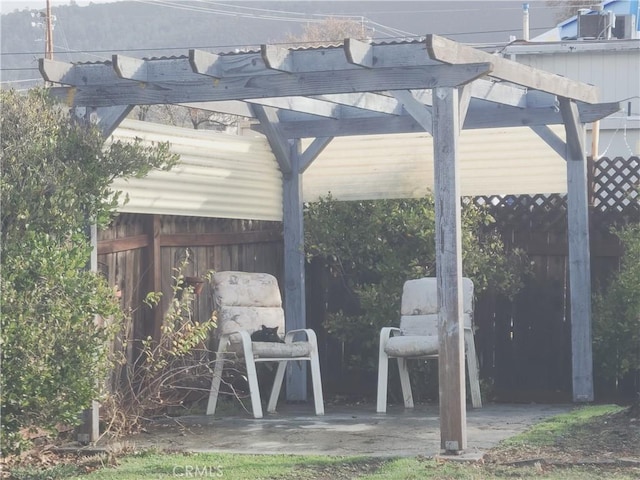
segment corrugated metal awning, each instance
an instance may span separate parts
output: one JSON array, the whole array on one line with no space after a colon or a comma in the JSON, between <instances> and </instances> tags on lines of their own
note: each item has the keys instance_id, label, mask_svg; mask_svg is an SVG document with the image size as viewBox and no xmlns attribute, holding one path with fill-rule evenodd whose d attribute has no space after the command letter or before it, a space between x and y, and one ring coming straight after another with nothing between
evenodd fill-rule
<instances>
[{"instance_id":1,"label":"corrugated metal awning","mask_svg":"<svg viewBox=\"0 0 640 480\"><path fill-rule=\"evenodd\" d=\"M212 131L187 129L126 119L114 133L114 139L131 140L138 136L148 142L170 142L172 151L181 155L181 163L170 172L153 172L146 178L115 182L113 186L127 194L130 201L119 209L124 212L267 220L282 220L282 177L268 143L263 136L237 136ZM330 192L336 199L353 200L420 197L433 188L433 149L431 135L423 133L376 136L341 137L334 139L307 170L303 178L304 201L314 201ZM463 195L566 193L566 163L529 128L518 128L463 131L460 140L461 183ZM562 137L562 126L553 128Z\"/></svg>"},{"instance_id":2,"label":"corrugated metal awning","mask_svg":"<svg viewBox=\"0 0 640 480\"><path fill-rule=\"evenodd\" d=\"M168 172L154 171L145 178L115 181L113 187L124 192L129 198L129 202L119 208L121 212L265 220L282 220L282 187L281 174L266 139L258 137L242 137L211 131L187 129L126 119L114 133L113 138L117 140L133 140L136 136L147 142L170 142L172 152L179 154L181 159L180 164Z\"/></svg>"},{"instance_id":3,"label":"corrugated metal awning","mask_svg":"<svg viewBox=\"0 0 640 480\"><path fill-rule=\"evenodd\" d=\"M304 197L306 201L313 201L330 191L333 197L344 200L420 197L433 189L433 148L432 137L426 133L377 136L341 137L335 139L322 153L307 170L304 177ZM552 149L527 127L504 129L469 130L462 132L459 146L461 190L463 195L566 193L566 163ZM552 127L559 136L564 136L563 127Z\"/></svg>"}]
</instances>

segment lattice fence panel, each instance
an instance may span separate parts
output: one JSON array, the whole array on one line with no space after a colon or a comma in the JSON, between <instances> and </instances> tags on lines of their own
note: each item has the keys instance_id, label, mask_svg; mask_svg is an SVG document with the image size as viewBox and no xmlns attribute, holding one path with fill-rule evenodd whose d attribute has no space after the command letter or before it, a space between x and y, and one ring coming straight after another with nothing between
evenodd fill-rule
<instances>
[{"instance_id":1,"label":"lattice fence panel","mask_svg":"<svg viewBox=\"0 0 640 480\"><path fill-rule=\"evenodd\" d=\"M639 200L638 188L640 184L640 160L637 156L626 159L619 156L613 159L603 157L594 163L593 192L594 197L593 202L594 207L600 211L611 210L623 211L628 208L637 208Z\"/></svg>"},{"instance_id":2,"label":"lattice fence panel","mask_svg":"<svg viewBox=\"0 0 640 480\"><path fill-rule=\"evenodd\" d=\"M480 196L464 199L464 203L472 203L477 206L487 209L499 224L521 229L547 231L561 231L566 230L566 215L567 209L566 196L558 194L548 195L506 195Z\"/></svg>"},{"instance_id":3,"label":"lattice fence panel","mask_svg":"<svg viewBox=\"0 0 640 480\"><path fill-rule=\"evenodd\" d=\"M640 221L640 159L636 155L627 159L620 157L612 158L602 158L593 163L592 188L592 227L606 231L614 224L626 224ZM469 197L462 200L467 204L471 203L488 209L500 224L511 228L533 230L545 232L566 230L567 201L565 195L558 194L540 195L497 195Z\"/></svg>"},{"instance_id":4,"label":"lattice fence panel","mask_svg":"<svg viewBox=\"0 0 640 480\"><path fill-rule=\"evenodd\" d=\"M640 222L640 160L636 155L626 159L622 157L610 158L605 157L594 162L592 185L592 225L602 231L608 230L613 225L622 225Z\"/></svg>"}]
</instances>

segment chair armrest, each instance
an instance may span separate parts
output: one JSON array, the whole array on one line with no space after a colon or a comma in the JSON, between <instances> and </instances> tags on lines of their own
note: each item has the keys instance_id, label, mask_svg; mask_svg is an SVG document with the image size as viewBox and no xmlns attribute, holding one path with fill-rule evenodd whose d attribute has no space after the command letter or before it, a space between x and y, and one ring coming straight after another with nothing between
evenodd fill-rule
<instances>
[{"instance_id":1,"label":"chair armrest","mask_svg":"<svg viewBox=\"0 0 640 480\"><path fill-rule=\"evenodd\" d=\"M306 336L306 341L311 342L309 343L317 344L317 337L315 332L311 329L295 329L287 332L284 339L285 343L294 343L294 337L299 334L305 334Z\"/></svg>"},{"instance_id":2,"label":"chair armrest","mask_svg":"<svg viewBox=\"0 0 640 480\"><path fill-rule=\"evenodd\" d=\"M240 335L241 338L241 342L244 343L250 344L251 342L251 337L249 333L245 330L236 330L238 331L234 331L223 334L221 334L219 338L219 342L226 341L232 336L235 335Z\"/></svg>"},{"instance_id":3,"label":"chair armrest","mask_svg":"<svg viewBox=\"0 0 640 480\"><path fill-rule=\"evenodd\" d=\"M387 340L392 336L395 336L395 334L402 333L401 329L397 327L383 327L380 332L380 344L382 345L386 344Z\"/></svg>"}]
</instances>

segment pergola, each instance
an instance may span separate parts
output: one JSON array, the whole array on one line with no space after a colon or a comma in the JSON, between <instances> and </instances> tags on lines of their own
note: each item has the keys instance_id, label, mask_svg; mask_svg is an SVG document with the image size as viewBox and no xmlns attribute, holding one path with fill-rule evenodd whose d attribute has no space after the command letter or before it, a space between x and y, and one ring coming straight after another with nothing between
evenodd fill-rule
<instances>
[{"instance_id":1,"label":"pergola","mask_svg":"<svg viewBox=\"0 0 640 480\"><path fill-rule=\"evenodd\" d=\"M440 350L439 369L441 448L450 453L467 449L464 354L462 330L462 271L460 201L457 140L461 129L528 126L567 161L570 289L574 401L593 401L591 341L591 299L585 126L619 110L618 103L598 104L596 87L525 66L493 54L431 34L422 40L381 43L369 43L347 38L342 45L313 48L288 48L265 44L259 50L217 54L193 49L183 56L141 59L113 55L111 62L76 64L40 59L40 70L45 80L63 86L50 88L53 95L75 109L77 115L98 125L108 136L135 105L176 104L258 119L254 127L267 137L282 173L285 263L285 309L288 329L305 327L305 292L302 189L304 171L335 136L428 132L433 136L435 169L436 231ZM302 369L287 375L287 397L291 400L306 400L306 375ZM555 135L547 125L565 125L566 140ZM314 139L303 151L301 139Z\"/></svg>"}]
</instances>

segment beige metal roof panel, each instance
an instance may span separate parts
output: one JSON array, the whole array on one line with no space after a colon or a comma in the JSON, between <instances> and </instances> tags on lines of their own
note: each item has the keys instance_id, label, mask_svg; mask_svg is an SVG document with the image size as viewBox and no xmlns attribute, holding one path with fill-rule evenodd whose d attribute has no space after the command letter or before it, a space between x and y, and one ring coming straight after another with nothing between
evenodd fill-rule
<instances>
[{"instance_id":1,"label":"beige metal roof panel","mask_svg":"<svg viewBox=\"0 0 640 480\"><path fill-rule=\"evenodd\" d=\"M433 151L432 138L426 134L405 134L397 135L335 138L304 174L304 201L314 201L330 192L334 198L346 200L392 198L424 195L433 188ZM566 163L552 149L527 127L506 129L466 130L462 132L459 147L461 189L463 195L561 193L566 192ZM564 138L563 126L551 127L558 135Z\"/></svg>"},{"instance_id":2,"label":"beige metal roof panel","mask_svg":"<svg viewBox=\"0 0 640 480\"><path fill-rule=\"evenodd\" d=\"M180 155L181 162L169 172L154 171L142 179L117 180L113 185L114 189L121 190L129 197L129 202L119 208L121 212L166 214L175 215L266 220L282 220L282 178L275 159L266 140L260 137L242 137L212 131L187 129L126 119L114 133L113 138L120 140L131 140L137 137L147 142L169 142L171 151Z\"/></svg>"}]
</instances>

